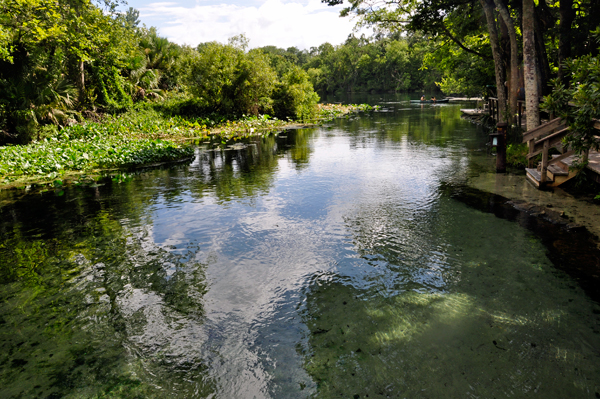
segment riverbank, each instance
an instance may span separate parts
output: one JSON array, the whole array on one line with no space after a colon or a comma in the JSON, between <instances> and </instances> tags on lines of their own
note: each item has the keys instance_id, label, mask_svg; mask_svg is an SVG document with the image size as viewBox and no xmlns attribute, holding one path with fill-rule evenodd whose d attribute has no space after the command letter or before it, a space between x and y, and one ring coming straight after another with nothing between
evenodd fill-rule
<instances>
[{"instance_id":1,"label":"riverbank","mask_svg":"<svg viewBox=\"0 0 600 399\"><path fill-rule=\"evenodd\" d=\"M318 104L318 118L308 122L285 121L265 115L248 117L230 121L222 118L188 118L179 116L167 117L152 108L133 110L117 116L106 115L99 121L87 121L66 127L55 134L26 145L11 145L0 147L0 189L15 188L26 188L31 185L62 185L66 182L92 181L110 171L131 169L156 164L181 161L193 157L193 144L206 141L215 146L225 146L244 138L272 134L285 129L319 125L335 118L343 117L352 113L373 110L367 105Z\"/></svg>"},{"instance_id":2,"label":"riverbank","mask_svg":"<svg viewBox=\"0 0 600 399\"><path fill-rule=\"evenodd\" d=\"M600 207L593 200L592 194L587 197L574 195L559 187L546 191L537 189L530 184L523 175L487 173L483 173L476 176L470 177L467 182L468 186L487 192L499 195L515 202L515 207L521 208L530 213L534 213L543 218L556 218L557 214L571 225L575 224L583 226L596 237L600 237Z\"/></svg>"}]
</instances>

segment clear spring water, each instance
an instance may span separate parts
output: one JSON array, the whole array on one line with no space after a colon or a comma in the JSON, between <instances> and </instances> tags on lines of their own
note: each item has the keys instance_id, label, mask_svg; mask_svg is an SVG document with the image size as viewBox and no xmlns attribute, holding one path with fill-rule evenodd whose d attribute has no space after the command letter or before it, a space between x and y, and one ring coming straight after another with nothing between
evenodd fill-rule
<instances>
[{"instance_id":1,"label":"clear spring water","mask_svg":"<svg viewBox=\"0 0 600 399\"><path fill-rule=\"evenodd\" d=\"M326 127L286 132L254 142L243 150L214 151L199 147L194 163L138 173L129 181L41 194L2 193L0 215L0 398L195 398L508 398L600 398L600 308L571 277L555 268L543 240L517 223L468 206L451 195L469 177L493 170L493 160L485 151L485 133L459 117L459 105L414 106L386 97L388 112L336 121Z\"/></svg>"}]
</instances>

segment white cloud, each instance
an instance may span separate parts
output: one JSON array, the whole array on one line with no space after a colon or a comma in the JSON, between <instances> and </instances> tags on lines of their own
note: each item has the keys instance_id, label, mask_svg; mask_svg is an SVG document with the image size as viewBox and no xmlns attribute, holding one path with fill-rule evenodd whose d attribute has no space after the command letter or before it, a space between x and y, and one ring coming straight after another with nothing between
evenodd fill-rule
<instances>
[{"instance_id":1,"label":"white cloud","mask_svg":"<svg viewBox=\"0 0 600 399\"><path fill-rule=\"evenodd\" d=\"M250 39L250 47L259 47L269 45L285 48L292 46L305 49L327 42L334 44L341 44L353 30L354 22L348 18L339 18L339 7L330 7L317 0L309 0L303 4L299 2L283 2L279 0L267 0L258 7L227 4L196 5L192 7L185 7L172 2L152 3L139 8L141 20L157 27L160 33L176 43L195 46L201 42L216 41L224 43L231 37L243 33Z\"/></svg>"}]
</instances>

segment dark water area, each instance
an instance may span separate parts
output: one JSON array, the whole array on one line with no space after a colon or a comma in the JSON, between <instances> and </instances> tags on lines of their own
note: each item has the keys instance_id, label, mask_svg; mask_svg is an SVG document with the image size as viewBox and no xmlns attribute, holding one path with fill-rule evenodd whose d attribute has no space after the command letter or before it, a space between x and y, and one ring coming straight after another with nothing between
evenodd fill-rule
<instances>
[{"instance_id":1,"label":"dark water area","mask_svg":"<svg viewBox=\"0 0 600 399\"><path fill-rule=\"evenodd\" d=\"M486 132L459 117L462 104L409 105L407 96L376 96L366 99L385 108L385 112L349 117L319 128L290 131L249 142L245 148L220 150L198 147L193 163L139 172L123 183L107 180L92 187L74 187L47 193L0 192L0 398L83 398L331 398L501 398L505 397L588 398L600 397L600 306L598 302L598 247L596 237L585 229L572 229L512 206L504 197L468 186L469 180L493 171L495 161L486 149Z\"/></svg>"}]
</instances>

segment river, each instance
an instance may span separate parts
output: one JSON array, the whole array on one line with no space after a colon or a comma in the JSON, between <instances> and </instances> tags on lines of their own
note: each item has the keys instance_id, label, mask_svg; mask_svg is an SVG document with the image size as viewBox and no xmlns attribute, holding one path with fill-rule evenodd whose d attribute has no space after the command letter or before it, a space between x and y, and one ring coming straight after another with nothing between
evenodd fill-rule
<instances>
[{"instance_id":1,"label":"river","mask_svg":"<svg viewBox=\"0 0 600 399\"><path fill-rule=\"evenodd\" d=\"M507 397L600 398L600 307L597 293L558 259L575 236L556 225L516 212L497 210L507 199L524 198L543 206L550 202L566 204L574 218L584 223L597 208L592 205L577 208L564 192L541 193L527 187L523 176L494 174L494 157L487 152L485 130L459 117L462 104L410 105L405 95L369 97L386 111L336 120L319 128L287 131L224 150L200 146L192 163L142 171L124 179L42 193L0 192L0 398L334 398L502 398ZM588 222L584 237L574 238L582 252L596 256L595 223Z\"/></svg>"}]
</instances>

